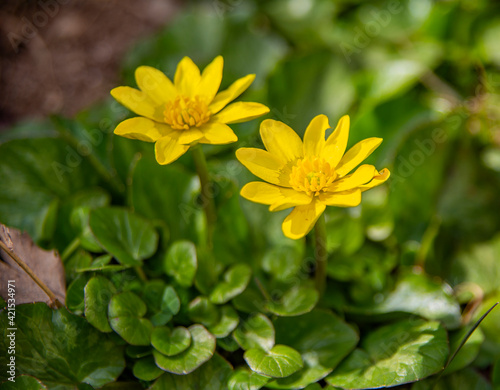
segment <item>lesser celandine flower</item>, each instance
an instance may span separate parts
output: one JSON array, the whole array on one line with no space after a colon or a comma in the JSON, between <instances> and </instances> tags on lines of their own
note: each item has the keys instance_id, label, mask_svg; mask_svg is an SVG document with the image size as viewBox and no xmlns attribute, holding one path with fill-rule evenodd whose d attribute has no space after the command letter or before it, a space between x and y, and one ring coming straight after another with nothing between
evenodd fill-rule
<instances>
[{"instance_id":1,"label":"lesser celandine flower","mask_svg":"<svg viewBox=\"0 0 500 390\"><path fill-rule=\"evenodd\" d=\"M327 206L350 207L359 205L361 201L361 193L386 181L390 174L386 168L379 172L373 165L361 165L354 172L350 173L380 145L382 138L368 138L358 143L345 153L349 132L349 116L342 117L333 133L325 141L325 131L330 127L326 115L318 115L310 123L306 130L303 143L296 132L282 122L271 120L262 121L260 132L266 150L252 148L239 148L236 153L237 159L254 174L267 182L250 182L241 189L241 196L255 202L270 205L270 211L276 211L294 207L281 226L286 237L298 239L306 235L313 227Z\"/></svg>"},{"instance_id":2,"label":"lesser celandine flower","mask_svg":"<svg viewBox=\"0 0 500 390\"><path fill-rule=\"evenodd\" d=\"M223 58L218 56L201 72L189 57L184 57L177 67L173 83L163 72L148 66L140 66L134 74L140 90L121 85L110 92L114 98L139 116L121 122L113 133L125 137L155 143L156 160L161 164L169 164L181 156L194 144L225 144L235 142L237 137L228 125L253 119L269 112L268 108L260 103L246 102L229 103L247 89L254 79L256 75L249 75L237 80L227 89L218 93L222 78Z\"/></svg>"}]
</instances>

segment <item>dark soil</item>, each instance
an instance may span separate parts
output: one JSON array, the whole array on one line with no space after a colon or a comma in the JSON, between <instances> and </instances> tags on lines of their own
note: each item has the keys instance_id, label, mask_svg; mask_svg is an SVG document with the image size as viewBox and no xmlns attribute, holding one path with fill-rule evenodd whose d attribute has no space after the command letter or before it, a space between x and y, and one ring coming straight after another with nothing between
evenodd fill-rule
<instances>
[{"instance_id":1,"label":"dark soil","mask_svg":"<svg viewBox=\"0 0 500 390\"><path fill-rule=\"evenodd\" d=\"M153 33L161 28L172 18L179 6L179 1L173 0L1 0L0 8L0 129L4 129L13 122L21 119L39 117L54 113L71 116L109 94L109 90L119 83L119 69L124 53L140 38Z\"/></svg>"}]
</instances>

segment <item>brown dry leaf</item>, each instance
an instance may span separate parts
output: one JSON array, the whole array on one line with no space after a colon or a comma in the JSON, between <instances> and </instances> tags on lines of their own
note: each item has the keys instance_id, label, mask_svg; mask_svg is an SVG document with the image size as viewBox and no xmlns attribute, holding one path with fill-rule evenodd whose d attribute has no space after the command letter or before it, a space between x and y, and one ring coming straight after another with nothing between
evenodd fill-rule
<instances>
[{"instance_id":1,"label":"brown dry leaf","mask_svg":"<svg viewBox=\"0 0 500 390\"><path fill-rule=\"evenodd\" d=\"M0 241L3 241L33 272L55 295L58 300L63 303L65 302L65 274L63 265L59 256L55 251L47 251L37 247L27 233L22 233L18 230L13 228L9 228L4 225L0 224ZM7 301L8 296L7 291L8 280L15 280L15 299L16 305L24 303L43 302L50 304L50 299L45 293L30 277L25 271L21 269L11 257L0 248L0 296Z\"/></svg>"}]
</instances>

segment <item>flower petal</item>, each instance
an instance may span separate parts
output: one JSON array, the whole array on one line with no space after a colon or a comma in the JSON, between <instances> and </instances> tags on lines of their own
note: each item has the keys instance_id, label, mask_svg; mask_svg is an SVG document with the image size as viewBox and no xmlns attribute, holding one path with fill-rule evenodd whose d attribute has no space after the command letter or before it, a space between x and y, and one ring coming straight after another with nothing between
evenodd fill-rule
<instances>
[{"instance_id":1,"label":"flower petal","mask_svg":"<svg viewBox=\"0 0 500 390\"><path fill-rule=\"evenodd\" d=\"M364 185L374 178L375 174L377 173L376 168L372 165L365 164L361 166L352 174L344 176L342 179L336 181L329 186L327 190L330 192L340 192L353 189L362 185Z\"/></svg>"},{"instance_id":2,"label":"flower petal","mask_svg":"<svg viewBox=\"0 0 500 390\"><path fill-rule=\"evenodd\" d=\"M367 158L381 143L383 139L374 137L363 140L354 145L342 158L339 163L335 168L336 173L341 177L345 175Z\"/></svg>"},{"instance_id":3,"label":"flower petal","mask_svg":"<svg viewBox=\"0 0 500 390\"><path fill-rule=\"evenodd\" d=\"M167 125L159 123L144 117L136 117L125 120L118 124L114 131L114 134L128 138L149 142L154 142L163 137L168 135L174 131Z\"/></svg>"},{"instance_id":4,"label":"flower petal","mask_svg":"<svg viewBox=\"0 0 500 390\"><path fill-rule=\"evenodd\" d=\"M200 143L207 144L227 144L235 142L239 139L238 138L231 128L225 124L221 123L213 122L209 122L201 127L200 129L204 136L199 140Z\"/></svg>"},{"instance_id":5,"label":"flower petal","mask_svg":"<svg viewBox=\"0 0 500 390\"><path fill-rule=\"evenodd\" d=\"M353 207L358 206L361 202L361 191L359 188L353 190L335 193L326 192L319 195L319 200L326 205L330 206L345 207Z\"/></svg>"},{"instance_id":6,"label":"flower petal","mask_svg":"<svg viewBox=\"0 0 500 390\"><path fill-rule=\"evenodd\" d=\"M214 114L218 112L223 108L229 103L235 99L245 91L251 84L255 78L255 74L250 74L233 82L230 87L225 90L218 93L212 102L209 106L209 110Z\"/></svg>"},{"instance_id":7,"label":"flower petal","mask_svg":"<svg viewBox=\"0 0 500 390\"><path fill-rule=\"evenodd\" d=\"M381 171L368 183L359 187L359 189L363 192L382 184L390 177L390 171L386 168L385 168Z\"/></svg>"},{"instance_id":8,"label":"flower petal","mask_svg":"<svg viewBox=\"0 0 500 390\"><path fill-rule=\"evenodd\" d=\"M255 148L239 148L236 152L237 159L252 173L262 179L270 183L286 187L290 187L288 183L289 171L287 176L287 171L284 170L286 163L270 153L264 150Z\"/></svg>"},{"instance_id":9,"label":"flower petal","mask_svg":"<svg viewBox=\"0 0 500 390\"><path fill-rule=\"evenodd\" d=\"M149 66L141 66L136 69L135 74L136 81L141 91L145 93L158 105L164 104L168 101L175 98L178 93L175 87L169 78L164 73L159 70Z\"/></svg>"},{"instance_id":10,"label":"flower petal","mask_svg":"<svg viewBox=\"0 0 500 390\"><path fill-rule=\"evenodd\" d=\"M241 195L248 200L258 203L270 205L270 211L277 211L295 206L308 204L311 202L312 198L304 193L298 192L289 188L280 187L272 184L261 182L249 182L241 189Z\"/></svg>"},{"instance_id":11,"label":"flower petal","mask_svg":"<svg viewBox=\"0 0 500 390\"><path fill-rule=\"evenodd\" d=\"M262 140L267 150L278 158L287 162L296 160L303 157L303 146L302 141L295 131L285 124L281 122L269 119L262 121L260 128L260 132Z\"/></svg>"},{"instance_id":12,"label":"flower petal","mask_svg":"<svg viewBox=\"0 0 500 390\"><path fill-rule=\"evenodd\" d=\"M163 112L163 108L153 101L146 93L130 87L125 86L121 86L111 90L111 95L120 103L132 111L137 114L154 120L161 123L164 122Z\"/></svg>"},{"instance_id":13,"label":"flower petal","mask_svg":"<svg viewBox=\"0 0 500 390\"><path fill-rule=\"evenodd\" d=\"M178 64L174 78L175 87L180 93L190 97L193 96L196 89L199 83L201 78L199 69L189 57L184 57Z\"/></svg>"},{"instance_id":14,"label":"flower petal","mask_svg":"<svg viewBox=\"0 0 500 390\"><path fill-rule=\"evenodd\" d=\"M322 154L325 143L325 133L326 129L330 128L328 118L324 115L319 115L312 119L305 132L303 144L304 144L304 156L309 158L322 156Z\"/></svg>"},{"instance_id":15,"label":"flower petal","mask_svg":"<svg viewBox=\"0 0 500 390\"><path fill-rule=\"evenodd\" d=\"M199 129L195 128L191 128L188 130L178 130L178 142L181 144L190 144L201 139L204 135Z\"/></svg>"},{"instance_id":16,"label":"flower petal","mask_svg":"<svg viewBox=\"0 0 500 390\"><path fill-rule=\"evenodd\" d=\"M269 108L263 104L251 102L237 102L231 104L225 108L220 112L213 117L213 121L227 124L238 123L251 120L261 116L269 112Z\"/></svg>"},{"instance_id":17,"label":"flower petal","mask_svg":"<svg viewBox=\"0 0 500 390\"><path fill-rule=\"evenodd\" d=\"M303 237L313 229L314 225L325 209L326 205L314 199L310 204L306 205L296 206L291 213L287 216L282 225L282 229L285 236L292 239L299 239Z\"/></svg>"},{"instance_id":18,"label":"flower petal","mask_svg":"<svg viewBox=\"0 0 500 390\"><path fill-rule=\"evenodd\" d=\"M339 121L333 133L327 138L323 151L323 156L328 163L334 168L337 166L345 152L347 145L349 133L350 119L348 115L344 115Z\"/></svg>"},{"instance_id":19,"label":"flower petal","mask_svg":"<svg viewBox=\"0 0 500 390\"><path fill-rule=\"evenodd\" d=\"M201 79L198 85L195 90L195 95L199 95L204 97L207 104L211 103L216 95L221 83L223 71L223 65L224 61L222 56L217 56L203 71L201 75Z\"/></svg>"},{"instance_id":20,"label":"flower petal","mask_svg":"<svg viewBox=\"0 0 500 390\"><path fill-rule=\"evenodd\" d=\"M155 153L156 159L159 164L164 165L168 164L176 160L181 156L189 149L189 145L181 145L175 137L166 136L158 140L155 145Z\"/></svg>"}]
</instances>

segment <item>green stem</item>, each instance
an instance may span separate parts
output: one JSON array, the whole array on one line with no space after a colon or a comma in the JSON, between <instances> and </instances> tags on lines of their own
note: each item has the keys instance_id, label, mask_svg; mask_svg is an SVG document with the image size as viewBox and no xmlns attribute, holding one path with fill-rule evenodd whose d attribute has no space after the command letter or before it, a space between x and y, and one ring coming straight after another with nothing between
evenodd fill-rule
<instances>
[{"instance_id":1,"label":"green stem","mask_svg":"<svg viewBox=\"0 0 500 390\"><path fill-rule=\"evenodd\" d=\"M141 280L141 281L146 282L148 281L147 277L144 271L140 266L135 266L134 269L138 276Z\"/></svg>"},{"instance_id":2,"label":"green stem","mask_svg":"<svg viewBox=\"0 0 500 390\"><path fill-rule=\"evenodd\" d=\"M201 185L201 197L204 210L206 216L207 230L207 246L210 250L212 248L213 234L216 221L216 215L213 191L212 185L210 178L206 161L201 145L198 144L191 148L194 161Z\"/></svg>"},{"instance_id":3,"label":"green stem","mask_svg":"<svg viewBox=\"0 0 500 390\"><path fill-rule=\"evenodd\" d=\"M74 252L80 246L81 242L79 237L77 237L67 246L61 255L61 260L64 264L66 261Z\"/></svg>"},{"instance_id":4,"label":"green stem","mask_svg":"<svg viewBox=\"0 0 500 390\"><path fill-rule=\"evenodd\" d=\"M317 289L321 295L324 293L326 287L327 267L327 252L326 245L327 241L326 236L326 226L325 217L323 213L317 221L315 227L315 257L316 261L315 280Z\"/></svg>"}]
</instances>

